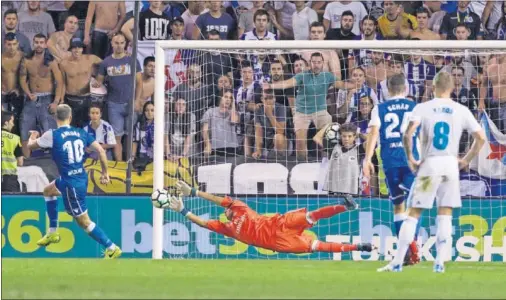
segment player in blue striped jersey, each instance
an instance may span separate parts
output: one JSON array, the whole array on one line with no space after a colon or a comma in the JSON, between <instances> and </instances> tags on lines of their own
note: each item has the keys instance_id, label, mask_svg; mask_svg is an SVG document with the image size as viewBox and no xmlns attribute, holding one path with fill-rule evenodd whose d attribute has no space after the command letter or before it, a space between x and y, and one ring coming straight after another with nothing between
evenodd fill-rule
<instances>
[{"instance_id":1,"label":"player in blue striped jersey","mask_svg":"<svg viewBox=\"0 0 506 300\"><path fill-rule=\"evenodd\" d=\"M408 81L412 81L416 85L417 89L417 95L415 95L416 102L422 102L422 97L428 99L430 96L432 84L432 81L436 73L436 67L432 64L424 60L421 55L413 55L409 61L404 64L404 74L406 74Z\"/></svg>"},{"instance_id":2,"label":"player in blue striped jersey","mask_svg":"<svg viewBox=\"0 0 506 300\"><path fill-rule=\"evenodd\" d=\"M402 142L402 137L403 133L406 128L409 117L416 104L415 102L406 98L405 76L402 74L395 74L388 79L388 89L391 96L387 101L376 106L372 111L369 126L370 133L367 140L363 171L365 177L370 178L374 170L372 159L379 136L380 153L386 178L385 178L389 193L390 198L394 206L394 222L396 234L398 235L403 221L406 219L405 195L410 189L415 177L409 167L408 163ZM414 264L419 262L418 251L415 239L410 247L411 252L406 258L406 264ZM414 156L418 158L418 153L414 146ZM413 142L416 146L416 134L413 138Z\"/></svg>"},{"instance_id":3,"label":"player in blue striped jersey","mask_svg":"<svg viewBox=\"0 0 506 300\"><path fill-rule=\"evenodd\" d=\"M88 149L99 153L102 170L102 174L100 180L102 184L107 184L109 179L106 153L94 137L82 129L71 127L72 113L70 106L64 104L58 106L56 110L57 129L47 131L39 139L38 132L32 131L28 144L31 150L42 148L52 148L52 157L58 169L60 177L45 187L43 194L46 202L46 208L50 224L48 233L36 243L40 246L46 246L60 241L60 236L57 231L58 221L58 209L57 196L62 196L66 212L74 218L79 226L85 230L92 238L105 247L105 258L118 258L122 252L106 235L103 230L90 219L87 212L86 197L88 181L88 176L84 167L85 153Z\"/></svg>"},{"instance_id":4,"label":"player in blue striped jersey","mask_svg":"<svg viewBox=\"0 0 506 300\"><path fill-rule=\"evenodd\" d=\"M393 55L388 63L389 70L391 75L398 74L404 74L404 66L402 57L397 55ZM378 99L379 103L381 103L391 98L387 86L387 79L386 79L378 83L377 90ZM415 99L419 93L418 88L414 82L405 78L405 93L407 98Z\"/></svg>"}]
</instances>

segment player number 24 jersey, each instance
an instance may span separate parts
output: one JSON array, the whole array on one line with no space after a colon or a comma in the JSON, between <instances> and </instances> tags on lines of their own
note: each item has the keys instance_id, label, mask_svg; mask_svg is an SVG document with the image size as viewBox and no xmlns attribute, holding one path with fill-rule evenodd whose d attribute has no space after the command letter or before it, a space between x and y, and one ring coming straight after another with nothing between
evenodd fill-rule
<instances>
[{"instance_id":1,"label":"player number 24 jersey","mask_svg":"<svg viewBox=\"0 0 506 300\"><path fill-rule=\"evenodd\" d=\"M374 126L379 128L379 140L381 157L385 169L390 168L403 167L407 166L407 161L403 145L402 138L408 124L410 116L416 104L415 102L408 99L394 98L378 105L374 107L371 113L371 120L368 127ZM418 159L418 154L416 140L416 134L413 138L413 150L415 158Z\"/></svg>"}]
</instances>

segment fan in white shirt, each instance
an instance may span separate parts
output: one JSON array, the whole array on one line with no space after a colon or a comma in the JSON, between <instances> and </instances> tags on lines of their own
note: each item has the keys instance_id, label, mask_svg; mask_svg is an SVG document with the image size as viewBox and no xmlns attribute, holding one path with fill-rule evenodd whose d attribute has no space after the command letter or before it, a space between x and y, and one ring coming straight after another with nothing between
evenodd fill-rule
<instances>
[{"instance_id":1,"label":"fan in white shirt","mask_svg":"<svg viewBox=\"0 0 506 300\"><path fill-rule=\"evenodd\" d=\"M361 2L353 1L337 1L328 4L325 10L323 23L327 32L329 28L333 28L331 29L340 28L341 24L341 17L344 12L349 10L353 13L354 17L354 23L352 31L355 35L360 35L360 23L363 18L367 15L367 11L364 6Z\"/></svg>"},{"instance_id":2,"label":"fan in white shirt","mask_svg":"<svg viewBox=\"0 0 506 300\"><path fill-rule=\"evenodd\" d=\"M294 2L296 10L293 14L292 18L292 22L294 37L295 40L309 40L309 36L310 26L313 22L318 22L318 16L316 12L311 8L306 6L305 1L299 0Z\"/></svg>"}]
</instances>

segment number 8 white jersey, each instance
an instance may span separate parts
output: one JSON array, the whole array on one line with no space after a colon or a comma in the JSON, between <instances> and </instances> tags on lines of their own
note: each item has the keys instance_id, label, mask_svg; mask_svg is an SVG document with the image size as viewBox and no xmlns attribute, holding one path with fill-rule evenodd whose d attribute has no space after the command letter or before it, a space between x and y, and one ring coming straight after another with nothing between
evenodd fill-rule
<instances>
[{"instance_id":1,"label":"number 8 white jersey","mask_svg":"<svg viewBox=\"0 0 506 300\"><path fill-rule=\"evenodd\" d=\"M464 130L473 133L478 131L482 128L468 108L450 99L437 98L432 100L418 105L414 108L410 120L421 122L421 128L419 136L421 144L421 166L418 175L443 175L449 172L454 173L456 167L458 172L459 145L461 136Z\"/></svg>"}]
</instances>

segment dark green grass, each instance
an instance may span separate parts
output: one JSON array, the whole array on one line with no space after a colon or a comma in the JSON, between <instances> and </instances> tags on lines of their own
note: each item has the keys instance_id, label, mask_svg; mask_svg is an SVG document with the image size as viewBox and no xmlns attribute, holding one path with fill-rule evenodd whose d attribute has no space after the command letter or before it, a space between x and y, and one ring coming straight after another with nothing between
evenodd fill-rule
<instances>
[{"instance_id":1,"label":"dark green grass","mask_svg":"<svg viewBox=\"0 0 506 300\"><path fill-rule=\"evenodd\" d=\"M2 298L81 298L85 299L182 298L327 298L506 298L506 263L448 263L446 274L433 274L431 263L423 263L414 267L405 268L403 273L376 273L376 268L383 266L386 262L287 261L265 260L161 260L163 261L123 259L109 261L88 259L2 259Z\"/></svg>"}]
</instances>

